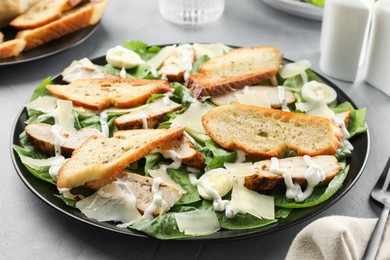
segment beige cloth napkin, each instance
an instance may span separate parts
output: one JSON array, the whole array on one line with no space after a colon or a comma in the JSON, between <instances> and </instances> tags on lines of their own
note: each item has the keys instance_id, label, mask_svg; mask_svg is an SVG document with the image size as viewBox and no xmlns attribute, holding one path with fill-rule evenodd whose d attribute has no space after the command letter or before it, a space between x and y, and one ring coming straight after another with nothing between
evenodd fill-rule
<instances>
[{"instance_id":1,"label":"beige cloth napkin","mask_svg":"<svg viewBox=\"0 0 390 260\"><path fill-rule=\"evenodd\" d=\"M350 259L361 259L364 253L365 248L378 219L365 219L340 216L331 216L319 219L310 224L306 227L297 235L289 249L286 260L324 259L328 260L341 259L345 260ZM390 259L390 226L387 222L386 230L377 259Z\"/></svg>"}]
</instances>

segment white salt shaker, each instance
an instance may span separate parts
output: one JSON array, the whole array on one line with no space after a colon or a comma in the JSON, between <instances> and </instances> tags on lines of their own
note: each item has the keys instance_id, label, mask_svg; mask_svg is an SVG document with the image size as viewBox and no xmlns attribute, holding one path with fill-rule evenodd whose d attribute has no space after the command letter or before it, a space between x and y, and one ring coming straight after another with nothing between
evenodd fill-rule
<instances>
[{"instance_id":1,"label":"white salt shaker","mask_svg":"<svg viewBox=\"0 0 390 260\"><path fill-rule=\"evenodd\" d=\"M368 28L370 17L370 10L372 6L372 0L326 0L325 3L321 35L321 46L320 69L326 74L337 79L348 81L353 81L355 80L363 45Z\"/></svg>"},{"instance_id":2,"label":"white salt shaker","mask_svg":"<svg viewBox=\"0 0 390 260\"><path fill-rule=\"evenodd\" d=\"M390 60L390 0L380 0L374 4L374 11L372 24L368 46L367 57L367 63L365 80L370 84L384 92L386 95L390 96L390 68L389 64Z\"/></svg>"}]
</instances>

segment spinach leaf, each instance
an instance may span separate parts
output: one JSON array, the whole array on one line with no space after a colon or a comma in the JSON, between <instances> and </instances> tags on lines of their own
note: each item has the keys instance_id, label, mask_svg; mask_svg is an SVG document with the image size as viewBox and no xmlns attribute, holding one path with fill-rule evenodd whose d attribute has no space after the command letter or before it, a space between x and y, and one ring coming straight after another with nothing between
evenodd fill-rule
<instances>
[{"instance_id":1,"label":"spinach leaf","mask_svg":"<svg viewBox=\"0 0 390 260\"><path fill-rule=\"evenodd\" d=\"M196 59L192 66L192 68L190 72L191 73L198 73L201 65L207 61L211 59L210 58L208 55L204 55Z\"/></svg>"},{"instance_id":2,"label":"spinach leaf","mask_svg":"<svg viewBox=\"0 0 390 260\"><path fill-rule=\"evenodd\" d=\"M53 83L50 77L48 77L44 79L40 84L34 91L30 99L30 101L32 101L36 99L41 96L52 96L50 92L46 89L46 85L51 84Z\"/></svg>"},{"instance_id":3,"label":"spinach leaf","mask_svg":"<svg viewBox=\"0 0 390 260\"><path fill-rule=\"evenodd\" d=\"M168 169L167 172L168 174L174 182L180 185L183 189L187 191L182 197L177 204L190 204L201 200L201 199L197 191L197 188L193 185L192 184L189 178L187 170L183 167L182 167L178 169Z\"/></svg>"},{"instance_id":4,"label":"spinach leaf","mask_svg":"<svg viewBox=\"0 0 390 260\"><path fill-rule=\"evenodd\" d=\"M126 48L131 50L137 53L142 59L146 61L150 59L158 53L161 49L161 48L157 46L153 46L148 48L148 46L146 43L139 41L126 41L123 46Z\"/></svg>"},{"instance_id":5,"label":"spinach leaf","mask_svg":"<svg viewBox=\"0 0 390 260\"><path fill-rule=\"evenodd\" d=\"M207 148L202 151L203 150L199 150L204 154L205 157L206 165L205 171L208 171L217 168L223 167L224 163L227 162L234 162L237 156L237 154L235 151L231 152L227 151L220 147L211 139L206 141L205 142L205 148Z\"/></svg>"}]
</instances>

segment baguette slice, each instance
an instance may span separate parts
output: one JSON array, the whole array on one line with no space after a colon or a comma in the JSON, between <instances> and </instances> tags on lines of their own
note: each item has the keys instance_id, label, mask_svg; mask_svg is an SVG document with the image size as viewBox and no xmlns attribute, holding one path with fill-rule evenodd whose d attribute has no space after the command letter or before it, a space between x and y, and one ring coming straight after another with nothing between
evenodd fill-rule
<instances>
[{"instance_id":1,"label":"baguette slice","mask_svg":"<svg viewBox=\"0 0 390 260\"><path fill-rule=\"evenodd\" d=\"M269 86L252 86L245 88L241 91L237 90L223 95L217 96L213 96L210 101L219 106L224 105L228 105L235 102L239 102L236 94L242 94L246 88L247 94L255 97L256 94L261 94L263 93L267 95L272 108L281 108L281 103L279 99L279 91L277 87ZM287 104L289 105L295 102L296 100L293 93L289 90L285 90L285 96Z\"/></svg>"},{"instance_id":2,"label":"baguette slice","mask_svg":"<svg viewBox=\"0 0 390 260\"><path fill-rule=\"evenodd\" d=\"M202 117L202 123L208 135L221 146L229 150L238 149L242 150L249 155L267 158L280 156L284 150L289 149L294 151L300 155L307 155L312 156L329 154L333 155L340 146L342 135L341 129L329 119L301 114L286 112L279 110L263 108L258 106L245 105L236 103L237 104L215 107Z\"/></svg>"},{"instance_id":3,"label":"baguette slice","mask_svg":"<svg viewBox=\"0 0 390 260\"><path fill-rule=\"evenodd\" d=\"M10 40L0 43L0 59L3 58L8 58L18 56L24 49L26 45L26 42L22 39L12 39L14 40Z\"/></svg>"},{"instance_id":4,"label":"baguette slice","mask_svg":"<svg viewBox=\"0 0 390 260\"><path fill-rule=\"evenodd\" d=\"M262 80L268 79L274 76L278 72L283 56L280 54L279 49L271 46L260 46L256 47L252 47L240 48L229 51L226 55L216 57L202 64L198 73L190 75L189 79L186 83L187 87L193 90L194 96L197 98L205 96L216 96L225 94L235 90L244 88L244 87L256 84Z\"/></svg>"},{"instance_id":5,"label":"baguette slice","mask_svg":"<svg viewBox=\"0 0 390 260\"><path fill-rule=\"evenodd\" d=\"M244 184L246 188L257 191L264 190L273 190L284 185L284 180L283 175L270 172L271 160L265 160L254 163L254 168L255 172L253 175L245 177L245 181ZM291 157L289 158L279 159L279 168L287 171L291 175L293 182L302 185L308 184L304 175L307 168L307 165L302 157ZM337 174L342 169L335 156L329 155L324 155L322 156L316 156L311 158L312 161L323 169L326 177L319 185L323 185L329 183Z\"/></svg>"},{"instance_id":6,"label":"baguette slice","mask_svg":"<svg viewBox=\"0 0 390 260\"><path fill-rule=\"evenodd\" d=\"M73 152L72 156L59 171L57 184L58 188L71 188L83 185L88 182L87 186L97 189L113 181L119 173L123 171L128 165L138 160L158 146L171 141L183 135L184 128L177 128L173 129L137 130L130 130L122 132L120 137L107 138L99 136L93 136L86 141L77 149Z\"/></svg>"},{"instance_id":7,"label":"baguette slice","mask_svg":"<svg viewBox=\"0 0 390 260\"><path fill-rule=\"evenodd\" d=\"M117 78L104 78L102 79L91 79L77 80L67 85L56 85L50 84L45 87L55 96L62 99L71 100L74 105L94 110L101 110L107 108L112 105L121 108L132 108L144 104L152 94L169 92L171 89L169 82L158 80L131 79Z\"/></svg>"},{"instance_id":8,"label":"baguette slice","mask_svg":"<svg viewBox=\"0 0 390 260\"><path fill-rule=\"evenodd\" d=\"M55 155L55 138L51 130L52 126L48 124L42 123L34 123L26 126L25 130L27 137L37 149L47 154L51 155ZM74 150L81 146L83 142L87 140L90 136L100 136L102 135L100 131L94 128L84 128L79 131L70 131L62 130L62 137L64 142L61 146L61 150L62 154L66 156L70 156Z\"/></svg>"},{"instance_id":9,"label":"baguette slice","mask_svg":"<svg viewBox=\"0 0 390 260\"><path fill-rule=\"evenodd\" d=\"M4 40L4 35L0 30L0 42L1 44Z\"/></svg>"},{"instance_id":10,"label":"baguette slice","mask_svg":"<svg viewBox=\"0 0 390 260\"><path fill-rule=\"evenodd\" d=\"M24 30L17 33L16 38L19 39L24 39L26 43L25 51L35 48L43 44L59 38L63 36L88 26L96 24L101 18L108 3L108 0L104 0L96 2L91 2L80 7L73 9L65 14L59 19L37 28L33 29Z\"/></svg>"},{"instance_id":11,"label":"baguette slice","mask_svg":"<svg viewBox=\"0 0 390 260\"><path fill-rule=\"evenodd\" d=\"M144 214L146 209L152 204L153 199L154 195L152 192L152 187L154 180L153 178L139 175L140 174L127 173L121 178L131 183L131 188L136 197L136 206L138 210L142 214ZM182 197L182 193L175 187L171 185L165 183L161 183L159 187L159 191L162 198L166 203L164 203L153 211L153 216L156 217L166 212Z\"/></svg>"},{"instance_id":12,"label":"baguette slice","mask_svg":"<svg viewBox=\"0 0 390 260\"><path fill-rule=\"evenodd\" d=\"M166 104L164 98L160 98L154 102L146 105L146 106L139 110L136 110L118 117L114 121L116 126L121 130L133 129L148 128L156 128L157 124L161 122L165 119L167 114L182 108L182 105L169 100Z\"/></svg>"},{"instance_id":13,"label":"baguette slice","mask_svg":"<svg viewBox=\"0 0 390 260\"><path fill-rule=\"evenodd\" d=\"M72 8L81 2L81 0L42 0L37 3L31 7L25 12L18 16L10 22L10 25L16 28L21 30L26 29L30 29L45 25L60 18L61 18L63 12L68 10Z\"/></svg>"}]
</instances>

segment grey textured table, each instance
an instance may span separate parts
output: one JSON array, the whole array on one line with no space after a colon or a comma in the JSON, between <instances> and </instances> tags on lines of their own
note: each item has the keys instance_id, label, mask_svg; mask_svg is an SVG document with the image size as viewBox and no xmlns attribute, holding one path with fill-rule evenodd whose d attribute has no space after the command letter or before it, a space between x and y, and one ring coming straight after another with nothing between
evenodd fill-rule
<instances>
[{"instance_id":1,"label":"grey textured table","mask_svg":"<svg viewBox=\"0 0 390 260\"><path fill-rule=\"evenodd\" d=\"M78 223L53 210L30 192L18 177L12 165L10 155L10 143L11 127L18 113L35 88L44 77L55 75L73 60L85 57L93 58L104 54L108 48L122 44L126 39L141 40L151 44L160 44L180 42L222 42L236 46L263 45L277 45L287 58L294 60L307 59L312 61L314 69L319 71L318 67L320 54L319 49L321 23L289 15L272 9L259 0L234 1L227 0L225 12L220 20L203 28L194 30L184 29L166 22L159 14L156 0L132 1L120 1L112 0L98 30L88 39L77 47L47 58L23 64L0 67L0 103L2 108L0 134L1 201L0 208L0 259L160 259L237 259L241 257L248 259L283 259L295 235L305 226L320 217L331 215L344 215L369 218L378 216L378 209L369 203L369 193L376 181L390 153L390 123L389 119L390 107L390 98L361 81L362 73L354 84L332 80L355 101L358 106L368 108L367 121L370 128L371 138L370 156L364 173L350 192L334 205L314 218L289 228L268 235L247 239L218 243L192 243L162 242L150 239L137 239L103 231Z\"/></svg>"}]
</instances>

